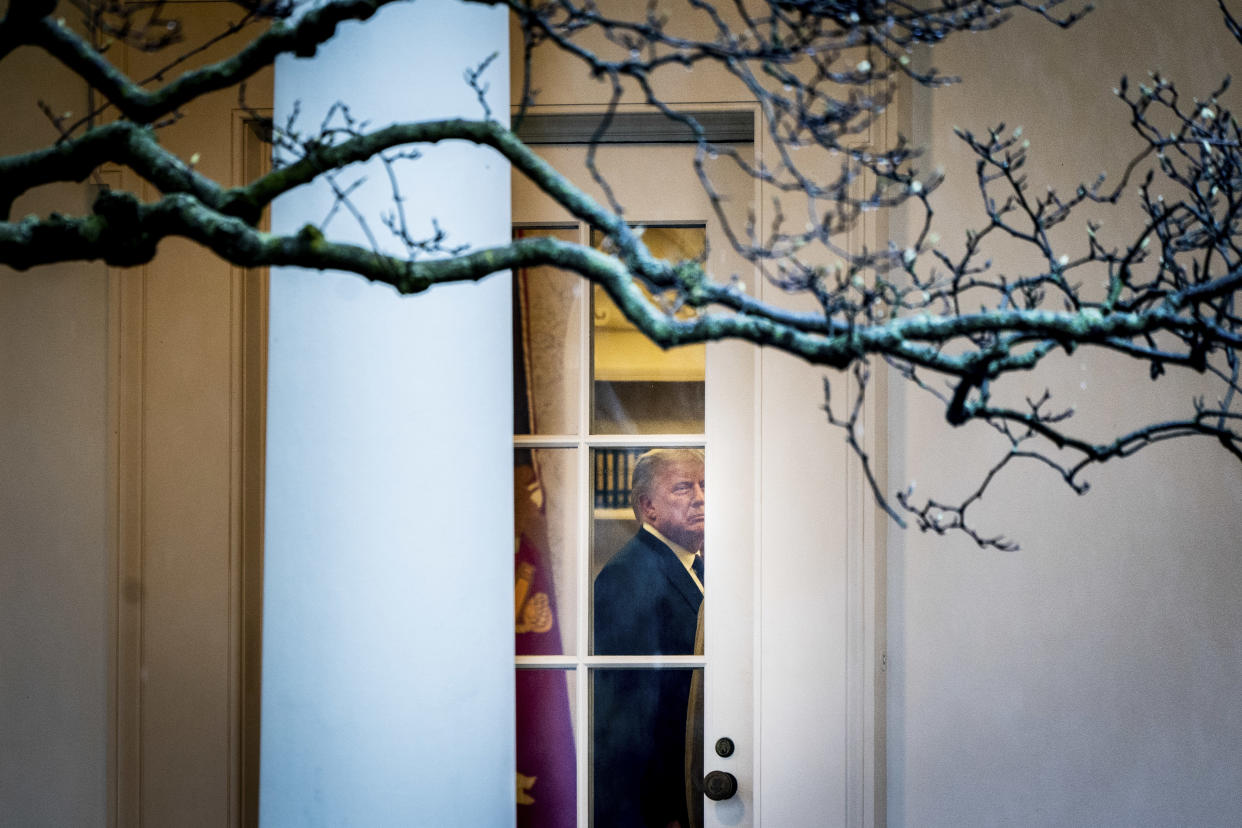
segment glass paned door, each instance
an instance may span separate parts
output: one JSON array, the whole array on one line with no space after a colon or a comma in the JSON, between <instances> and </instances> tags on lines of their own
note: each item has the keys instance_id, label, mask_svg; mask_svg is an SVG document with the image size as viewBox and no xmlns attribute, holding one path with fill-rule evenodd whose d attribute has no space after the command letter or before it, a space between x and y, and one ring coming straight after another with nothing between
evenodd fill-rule
<instances>
[{"instance_id":1,"label":"glass paned door","mask_svg":"<svg viewBox=\"0 0 1242 828\"><path fill-rule=\"evenodd\" d=\"M701 552L704 523L703 409L705 370L703 346L664 352L649 343L600 292L587 293L568 275L540 267L515 274L515 353L519 356L515 397L515 651L517 655L519 825L574 825L579 815L578 755L585 750L587 791L593 825L689 824L698 791L687 775L687 761L697 768L702 744L686 736L702 731L700 707L689 709L693 667L666 665L663 655L702 664L703 634L698 618L703 594L703 565L685 557ZM670 233L693 249L703 250L705 229L701 226L670 228ZM577 228L527 227L517 233L571 236ZM578 707L578 682L585 683L588 706ZM636 499L635 480L645 483ZM585 525L587 546L578 545Z\"/></svg>"},{"instance_id":2,"label":"glass paned door","mask_svg":"<svg viewBox=\"0 0 1242 828\"><path fill-rule=\"evenodd\" d=\"M601 287L593 288L592 339L592 432L596 434L677 433L699 433L703 432L706 346L701 344L663 350L650 341L628 321ZM681 226L658 226L644 226L643 240L655 256L671 260L698 259L705 254L706 233L703 225ZM591 231L591 244L597 248L603 247L599 231ZM688 317L693 312L687 307L677 316Z\"/></svg>"},{"instance_id":3,"label":"glass paned door","mask_svg":"<svg viewBox=\"0 0 1242 828\"><path fill-rule=\"evenodd\" d=\"M704 812L703 788L705 716L725 703L703 693L716 660L736 672L717 640L706 585L706 550L719 550L721 565L712 578L730 592L749 566L750 545L726 539L730 532L745 540L753 525L744 508L706 519L706 482L724 468L739 488L723 502L745 502L750 473L730 473L730 464L748 464L748 444L722 440L719 460L709 441L712 399L742 401L743 414L750 411L747 376L736 376L734 363L748 364L749 353L716 345L661 350L646 340L601 292L577 278L545 268L515 272L515 639L518 703L518 825L527 826L719 825L720 812ZM643 174L631 169L625 179L643 207L644 238L657 255L673 258L716 257L715 271L727 270L727 245L710 245L715 217L695 180L670 189L668 170L687 169L688 148L626 148L601 150L601 164L622 163L642 152ZM546 235L598 245L590 230L552 209L526 209L515 179L515 235ZM749 697L732 705L744 712L733 734L742 747L734 764L748 763ZM732 612L748 620L747 601L744 593L730 598ZM749 811L738 797L730 824L747 825ZM737 201L744 211L752 185L747 180ZM560 147L545 152L570 156L582 149ZM748 632L736 648L749 658ZM676 193L663 201L652 194Z\"/></svg>"}]
</instances>

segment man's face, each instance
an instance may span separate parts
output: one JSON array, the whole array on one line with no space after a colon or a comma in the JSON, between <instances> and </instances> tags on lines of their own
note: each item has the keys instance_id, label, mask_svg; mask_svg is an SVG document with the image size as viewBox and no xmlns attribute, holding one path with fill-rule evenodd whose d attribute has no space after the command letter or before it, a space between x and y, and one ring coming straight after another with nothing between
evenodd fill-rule
<instances>
[{"instance_id":1,"label":"man's face","mask_svg":"<svg viewBox=\"0 0 1242 828\"><path fill-rule=\"evenodd\" d=\"M656 477L647 496L640 499L640 505L645 523L653 527L666 537L690 551L698 551L702 546L704 531L704 468L702 464L688 459L674 461L665 466Z\"/></svg>"}]
</instances>

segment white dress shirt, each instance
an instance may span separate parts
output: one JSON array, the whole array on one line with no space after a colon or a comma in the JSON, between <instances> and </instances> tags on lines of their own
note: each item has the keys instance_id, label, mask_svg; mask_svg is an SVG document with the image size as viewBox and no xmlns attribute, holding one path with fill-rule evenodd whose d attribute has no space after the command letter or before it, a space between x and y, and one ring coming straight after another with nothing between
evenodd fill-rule
<instances>
[{"instance_id":1,"label":"white dress shirt","mask_svg":"<svg viewBox=\"0 0 1242 828\"><path fill-rule=\"evenodd\" d=\"M676 555L695 583L699 587L700 592L704 592L704 586L694 571L692 566L698 552L688 550L667 538L652 526L644 523L643 528L668 546Z\"/></svg>"}]
</instances>

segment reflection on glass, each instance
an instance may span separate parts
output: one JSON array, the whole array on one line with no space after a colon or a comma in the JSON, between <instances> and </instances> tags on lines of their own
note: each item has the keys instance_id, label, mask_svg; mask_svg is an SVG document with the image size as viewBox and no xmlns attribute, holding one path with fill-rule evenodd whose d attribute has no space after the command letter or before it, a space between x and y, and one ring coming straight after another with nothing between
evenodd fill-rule
<instances>
[{"instance_id":1,"label":"reflection on glass","mask_svg":"<svg viewBox=\"0 0 1242 828\"><path fill-rule=\"evenodd\" d=\"M580 317L586 292L585 282L571 274L549 267L517 269L514 278L515 434L567 434L577 431L580 394L579 380L581 341ZM522 228L514 231L515 238L542 236L573 242L578 240L577 228Z\"/></svg>"},{"instance_id":2,"label":"reflection on glass","mask_svg":"<svg viewBox=\"0 0 1242 828\"><path fill-rule=\"evenodd\" d=\"M683 346L665 351L653 344L629 322L602 289L595 287L593 294L592 430L600 434L633 433L701 433L703 429L704 403L705 350L703 345ZM701 258L705 249L705 229L701 227L647 227L642 238L655 256L673 261ZM603 239L593 231L592 243L600 248ZM687 308L678 315L687 316L694 312Z\"/></svg>"},{"instance_id":3,"label":"reflection on glass","mask_svg":"<svg viewBox=\"0 0 1242 828\"><path fill-rule=\"evenodd\" d=\"M701 690L701 669L637 668L600 668L592 671L593 729L592 778L593 828L631 828L635 826L702 825L702 714L701 695L695 704L690 699Z\"/></svg>"},{"instance_id":4,"label":"reflection on glass","mask_svg":"<svg viewBox=\"0 0 1242 828\"><path fill-rule=\"evenodd\" d=\"M573 449L516 449L514 462L515 568L514 597L515 621L515 654L520 655L558 655L575 652L575 609L577 602L575 539L576 531L575 509L579 484Z\"/></svg>"},{"instance_id":5,"label":"reflection on glass","mask_svg":"<svg viewBox=\"0 0 1242 828\"><path fill-rule=\"evenodd\" d=\"M570 685L574 673L560 669L517 669L515 679L517 720L516 719L517 825L521 828L574 828L576 821L576 767Z\"/></svg>"}]
</instances>

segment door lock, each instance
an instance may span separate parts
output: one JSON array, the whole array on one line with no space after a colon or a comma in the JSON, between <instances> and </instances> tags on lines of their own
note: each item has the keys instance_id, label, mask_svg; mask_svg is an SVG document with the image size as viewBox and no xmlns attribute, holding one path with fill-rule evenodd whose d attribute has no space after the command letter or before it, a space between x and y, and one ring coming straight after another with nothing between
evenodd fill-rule
<instances>
[{"instance_id":1,"label":"door lock","mask_svg":"<svg viewBox=\"0 0 1242 828\"><path fill-rule=\"evenodd\" d=\"M704 779L704 794L713 801L721 801L729 799L736 794L738 786L736 778L729 772L715 770L708 773Z\"/></svg>"}]
</instances>

